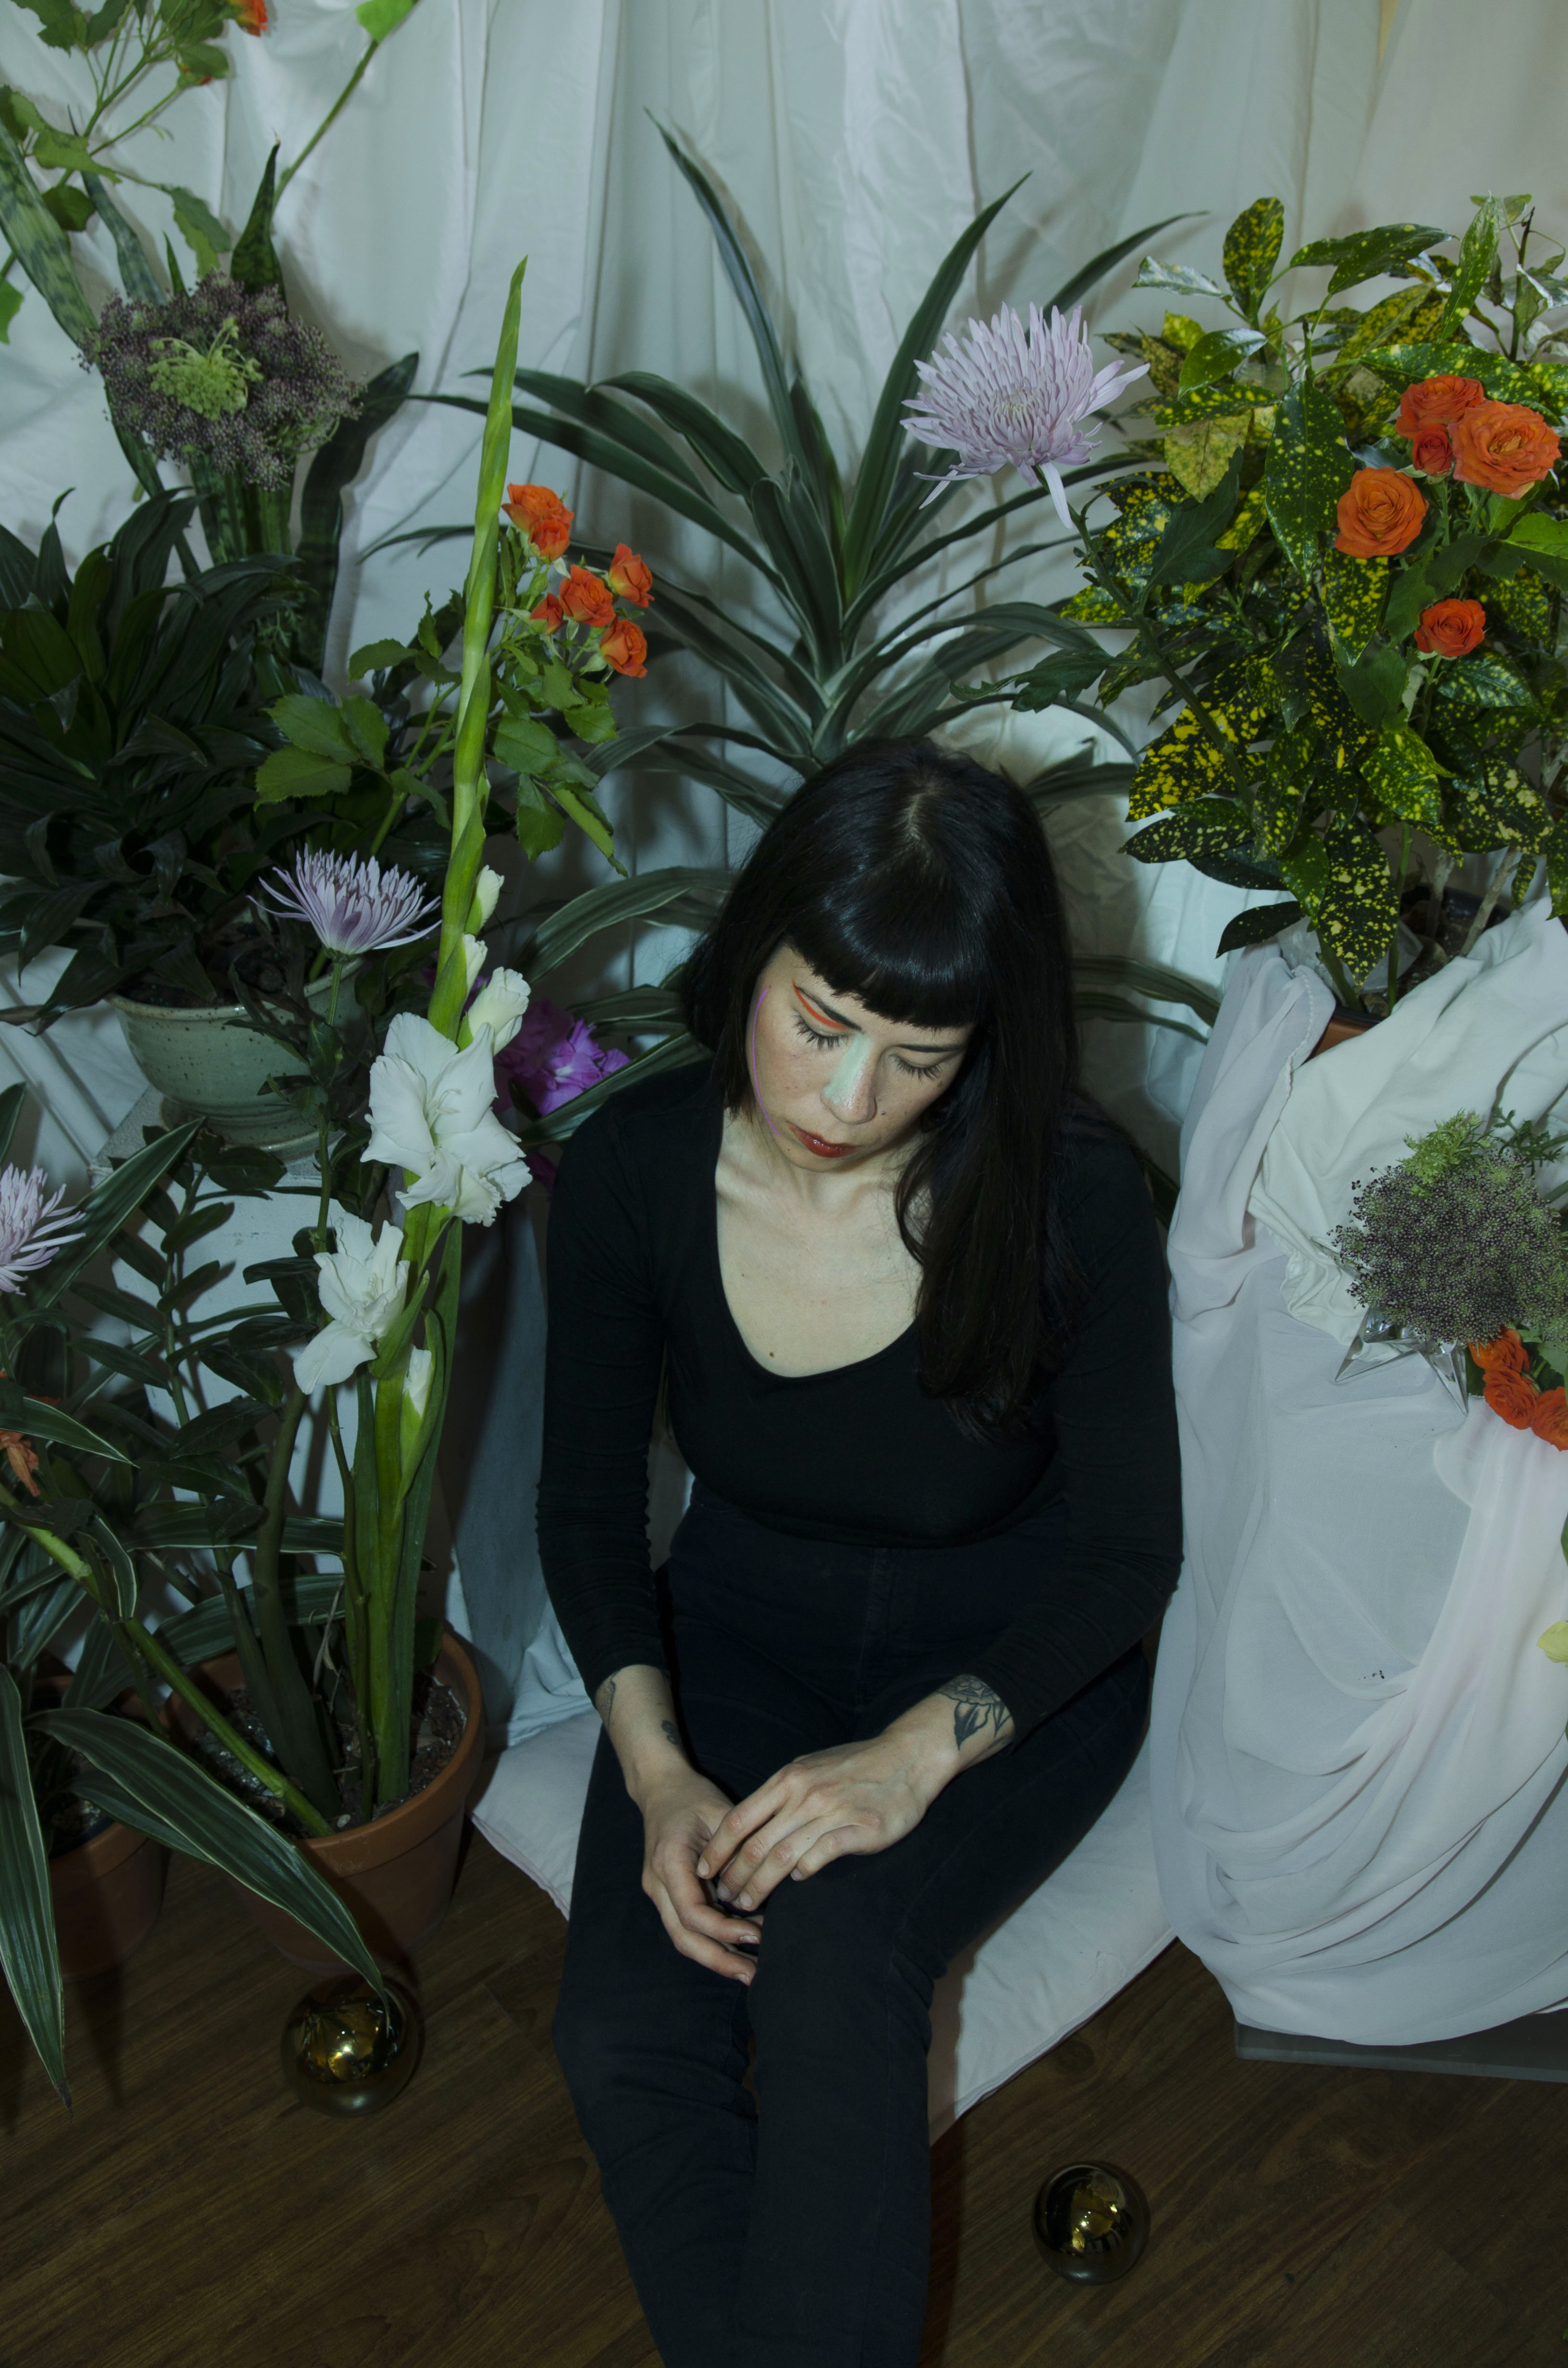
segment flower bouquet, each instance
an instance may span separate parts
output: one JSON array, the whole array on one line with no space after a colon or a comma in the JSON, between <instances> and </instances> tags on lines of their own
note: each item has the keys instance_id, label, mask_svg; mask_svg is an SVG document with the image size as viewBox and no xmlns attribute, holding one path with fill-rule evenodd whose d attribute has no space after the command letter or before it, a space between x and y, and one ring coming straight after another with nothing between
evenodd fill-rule
<instances>
[{"instance_id":1,"label":"flower bouquet","mask_svg":"<svg viewBox=\"0 0 1568 2368\"><path fill-rule=\"evenodd\" d=\"M1224 242L1225 287L1194 270L1146 260L1137 283L1219 302L1231 319L1210 329L1184 311L1166 313L1161 335L1116 335L1109 341L1148 369L1162 466L1122 476L1107 493L1114 515L1101 524L1075 513L1086 583L1063 615L1124 636L1112 651L1060 653L1011 682L1018 704L1037 708L1096 690L1103 708L1140 683L1159 684L1160 734L1144 751L1131 790L1131 854L1143 862L1182 859L1233 886L1278 894L1227 927L1221 949L1262 942L1304 916L1344 1004L1361 1006L1375 977L1391 1004L1401 987L1396 933L1403 905L1436 912L1453 867L1469 855L1494 857L1476 929L1509 885L1522 890L1542 860L1559 908L1568 909L1568 823L1562 791L1568 681L1557 633L1568 568L1568 494L1557 472L1568 371L1555 314L1568 300L1560 249L1540 238L1528 198L1483 200L1461 241L1433 225L1392 224L1301 247L1283 270L1326 269L1323 295L1289 319L1276 306L1284 216L1267 197L1237 218ZM1363 310L1335 300L1372 279L1392 279L1393 290ZM1426 962L1446 958L1434 925Z\"/></svg>"}]
</instances>

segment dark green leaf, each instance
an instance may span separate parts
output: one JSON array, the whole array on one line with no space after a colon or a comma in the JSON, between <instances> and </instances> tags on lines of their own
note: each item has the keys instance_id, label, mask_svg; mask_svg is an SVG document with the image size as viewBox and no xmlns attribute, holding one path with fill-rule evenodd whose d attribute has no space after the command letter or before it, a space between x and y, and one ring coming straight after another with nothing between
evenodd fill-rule
<instances>
[{"instance_id":1,"label":"dark green leaf","mask_svg":"<svg viewBox=\"0 0 1568 2368\"><path fill-rule=\"evenodd\" d=\"M181 1455L196 1455L230 1445L266 1417L270 1408L266 1401L247 1395L228 1401L195 1417L178 1429L173 1442Z\"/></svg>"},{"instance_id":2,"label":"dark green leaf","mask_svg":"<svg viewBox=\"0 0 1568 2368\"><path fill-rule=\"evenodd\" d=\"M1262 196L1233 221L1224 239L1223 268L1227 282L1247 317L1256 322L1257 307L1272 279L1282 244L1283 208L1277 197Z\"/></svg>"},{"instance_id":3,"label":"dark green leaf","mask_svg":"<svg viewBox=\"0 0 1568 2368\"><path fill-rule=\"evenodd\" d=\"M1388 575L1388 562L1381 558L1358 558L1330 547L1323 555L1323 598L1336 652L1353 664L1361 657L1378 627Z\"/></svg>"},{"instance_id":4,"label":"dark green leaf","mask_svg":"<svg viewBox=\"0 0 1568 2368\"><path fill-rule=\"evenodd\" d=\"M1187 216L1180 213L1144 226L1095 256L1065 281L1043 302L1041 310L1048 317L1053 306L1065 315L1096 284L1145 242ZM1210 283L1207 283L1210 292L1221 293Z\"/></svg>"},{"instance_id":5,"label":"dark green leaf","mask_svg":"<svg viewBox=\"0 0 1568 2368\"><path fill-rule=\"evenodd\" d=\"M163 293L137 234L110 197L107 187L99 176L90 173L84 176L85 184L99 215L110 232L114 243L125 295L133 302L161 302Z\"/></svg>"},{"instance_id":6,"label":"dark green leaf","mask_svg":"<svg viewBox=\"0 0 1568 2368\"><path fill-rule=\"evenodd\" d=\"M269 154L246 224L233 248L230 265L231 277L243 287L256 293L268 287L282 287L282 277L271 233L272 214L276 199L276 174L278 149L276 142Z\"/></svg>"},{"instance_id":7,"label":"dark green leaf","mask_svg":"<svg viewBox=\"0 0 1568 2368\"><path fill-rule=\"evenodd\" d=\"M64 1248L32 1283L32 1304L40 1310L53 1304L62 1292L88 1266L145 1197L184 1155L200 1126L194 1121L168 1130L117 1167L111 1176L93 1190L80 1207L81 1238Z\"/></svg>"},{"instance_id":8,"label":"dark green leaf","mask_svg":"<svg viewBox=\"0 0 1568 2368\"><path fill-rule=\"evenodd\" d=\"M531 975L543 975L562 962L601 928L651 917L677 900L700 898L716 911L732 882L728 871L695 867L668 867L625 881L608 882L574 898L539 928L528 964Z\"/></svg>"},{"instance_id":9,"label":"dark green leaf","mask_svg":"<svg viewBox=\"0 0 1568 2368\"><path fill-rule=\"evenodd\" d=\"M1389 951L1397 922L1397 906L1388 857L1375 837L1362 825L1351 825L1330 832L1326 839L1327 883L1311 917L1322 942L1344 965L1355 982L1360 984Z\"/></svg>"},{"instance_id":10,"label":"dark green leaf","mask_svg":"<svg viewBox=\"0 0 1568 2368\"><path fill-rule=\"evenodd\" d=\"M125 1720L93 1712L58 1710L39 1714L37 1725L83 1756L96 1775L115 1786L122 1819L172 1848L215 1865L260 1896L291 1915L329 1949L381 1990L381 1976L346 1907L291 1841L227 1792L192 1759L164 1739Z\"/></svg>"},{"instance_id":11,"label":"dark green leaf","mask_svg":"<svg viewBox=\"0 0 1568 2368\"><path fill-rule=\"evenodd\" d=\"M187 1670L234 1648L233 1621L222 1596L212 1596L192 1609L163 1622L157 1632L160 1642ZM336 1574L303 1574L283 1584L289 1625L326 1620L333 1613L343 1581ZM252 1600L248 1588L240 1590L241 1604L249 1610Z\"/></svg>"},{"instance_id":12,"label":"dark green leaf","mask_svg":"<svg viewBox=\"0 0 1568 2368\"><path fill-rule=\"evenodd\" d=\"M0 1665L0 1961L16 2004L47 2072L63 2101L71 2103L63 2056L63 2002L46 1851L33 1792L20 1695L9 1669Z\"/></svg>"},{"instance_id":13,"label":"dark green leaf","mask_svg":"<svg viewBox=\"0 0 1568 2368\"><path fill-rule=\"evenodd\" d=\"M1336 294L1369 279L1383 275L1411 257L1444 242L1449 233L1435 226L1403 223L1383 225L1342 237L1316 240L1296 250L1288 268L1332 265L1334 268L1327 293Z\"/></svg>"},{"instance_id":14,"label":"dark green leaf","mask_svg":"<svg viewBox=\"0 0 1568 2368\"><path fill-rule=\"evenodd\" d=\"M1354 666L1335 660L1335 680L1354 712L1373 730L1378 729L1401 708L1407 673L1406 661L1398 650L1379 639Z\"/></svg>"},{"instance_id":15,"label":"dark green leaf","mask_svg":"<svg viewBox=\"0 0 1568 2368\"><path fill-rule=\"evenodd\" d=\"M1385 722L1376 741L1361 758L1361 772L1381 803L1401 818L1434 833L1441 828L1441 780L1435 759L1424 740L1403 720Z\"/></svg>"},{"instance_id":16,"label":"dark green leaf","mask_svg":"<svg viewBox=\"0 0 1568 2368\"><path fill-rule=\"evenodd\" d=\"M256 796L261 803L276 803L294 798L324 798L341 795L350 788L354 769L348 761L326 757L293 745L271 752L256 773Z\"/></svg>"},{"instance_id":17,"label":"dark green leaf","mask_svg":"<svg viewBox=\"0 0 1568 2368\"><path fill-rule=\"evenodd\" d=\"M1164 815L1124 843L1126 851L1141 861L1164 861L1224 854L1251 843L1251 824L1245 808L1235 800L1204 796L1190 802Z\"/></svg>"},{"instance_id":18,"label":"dark green leaf","mask_svg":"<svg viewBox=\"0 0 1568 2368\"><path fill-rule=\"evenodd\" d=\"M1210 331L1199 337L1184 357L1178 382L1178 393L1184 395L1230 374L1239 364L1251 357L1264 342L1261 334L1249 329Z\"/></svg>"},{"instance_id":19,"label":"dark green leaf","mask_svg":"<svg viewBox=\"0 0 1568 2368\"><path fill-rule=\"evenodd\" d=\"M21 1406L16 1410L13 1425L31 1440L71 1449L77 1453L99 1456L121 1463L131 1460L119 1448L62 1410L31 1398L24 1398Z\"/></svg>"},{"instance_id":20,"label":"dark green leaf","mask_svg":"<svg viewBox=\"0 0 1568 2368\"><path fill-rule=\"evenodd\" d=\"M1222 931L1216 948L1217 956L1267 942L1301 918L1301 906L1293 901L1270 905L1249 908L1234 916Z\"/></svg>"},{"instance_id":21,"label":"dark green leaf","mask_svg":"<svg viewBox=\"0 0 1568 2368\"><path fill-rule=\"evenodd\" d=\"M327 441L312 456L301 490L300 534L295 554L296 571L306 586L310 604L300 643L303 661L319 674L337 576L346 492L361 470L370 438L392 417L409 393L418 367L418 352L409 352L377 373L362 389L356 414L341 420Z\"/></svg>"},{"instance_id":22,"label":"dark green leaf","mask_svg":"<svg viewBox=\"0 0 1568 2368\"><path fill-rule=\"evenodd\" d=\"M1502 211L1496 199L1489 196L1479 204L1476 213L1462 240L1460 256L1437 332L1439 338L1460 325L1482 292L1496 261L1503 222Z\"/></svg>"},{"instance_id":23,"label":"dark green leaf","mask_svg":"<svg viewBox=\"0 0 1568 2368\"><path fill-rule=\"evenodd\" d=\"M1270 524L1289 560L1301 575L1310 573L1319 537L1334 521L1338 499L1347 487L1354 469L1338 408L1318 384L1309 378L1280 399L1265 472L1265 498Z\"/></svg>"},{"instance_id":24,"label":"dark green leaf","mask_svg":"<svg viewBox=\"0 0 1568 2368\"><path fill-rule=\"evenodd\" d=\"M21 266L49 306L60 325L78 347L87 348L97 331L94 317L77 277L66 235L46 208L9 128L0 120L0 224Z\"/></svg>"}]
</instances>

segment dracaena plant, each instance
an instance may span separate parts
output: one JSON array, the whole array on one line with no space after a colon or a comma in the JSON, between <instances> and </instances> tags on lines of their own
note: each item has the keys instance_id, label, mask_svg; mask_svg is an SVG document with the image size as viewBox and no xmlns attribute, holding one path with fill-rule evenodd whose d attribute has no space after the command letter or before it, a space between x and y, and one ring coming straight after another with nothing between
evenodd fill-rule
<instances>
[{"instance_id":1,"label":"dracaena plant","mask_svg":"<svg viewBox=\"0 0 1568 2368\"><path fill-rule=\"evenodd\" d=\"M226 974L236 939L249 933L245 893L256 871L300 825L297 809L255 815L250 777L275 740L256 672L256 637L282 612L281 560L258 556L166 584L171 553L194 508L191 496L164 492L141 506L106 545L91 550L71 575L52 522L35 552L0 528L0 830L9 880L0 894L0 951L23 965L55 945L72 949L72 959L42 1003L7 1008L6 1019L41 1022L124 987L172 1002L233 1000Z\"/></svg>"},{"instance_id":2,"label":"dracaena plant","mask_svg":"<svg viewBox=\"0 0 1568 2368\"><path fill-rule=\"evenodd\" d=\"M256 1783L310 1819L314 1814L270 1760L221 1714L188 1673L199 1661L238 1646L255 1682L266 1683L259 1631L325 1617L341 1588L337 1576L283 1578L287 1556L340 1550L339 1522L282 1516L280 1498L268 1496L277 1340L291 1327L274 1306L203 1316L189 1304L210 1278L190 1253L233 1210L233 1193L265 1189L278 1170L264 1156L233 1152L189 1125L158 1136L70 1209L39 1169L0 1168L0 1966L49 2076L69 2103L49 1861L61 1810L97 1812L220 1868L296 1917L333 1952L378 1979L348 1912L285 1835L133 1711L155 1709L167 1689L186 1702ZM66 1632L78 1634L80 1656L64 1691L38 1683ZM0 1161L5 1157L25 1094L19 1086L0 1096ZM144 1606L154 1587L187 1597L189 1608L156 1622ZM111 1261L154 1293L143 1298L108 1281ZM257 1565L256 1582L238 1584L244 1557ZM213 1384L239 1395L210 1405Z\"/></svg>"},{"instance_id":3,"label":"dracaena plant","mask_svg":"<svg viewBox=\"0 0 1568 2368\"><path fill-rule=\"evenodd\" d=\"M1093 647L1084 627L1035 600L973 601L977 588L1008 568L1058 547L1061 539L1023 541L944 593L913 597L921 572L1032 512L1050 489L1036 482L949 527L942 519L958 481L905 417L926 354L981 241L1012 191L983 209L940 264L902 340L881 389L865 447L853 472L835 456L804 378L789 358L732 216L699 167L665 133L665 147L702 209L757 352L776 450L767 456L688 389L643 370L622 372L594 385L528 368L517 370L514 426L653 498L744 562L750 579L750 620L661 566L650 629L654 647L682 648L700 662L746 720L739 724L707 717L634 728L622 737L618 762L703 783L751 820L766 824L786 795L767 774L807 777L858 742L923 734L957 711L953 686L1023 643L1043 640L1080 656ZM642 917L701 929L712 919L730 884L722 870L680 866L595 888L544 919L521 957L537 979L602 931ZM620 1080L645 1074L645 1063L691 1056L670 982L600 997L580 1008L583 1018L662 1038ZM1077 408L1056 413L1062 480L1072 487L1125 468L1136 455L1114 439L1102 450L1069 449L1104 394L1088 370ZM1124 785L1131 769L1074 759L1050 768L1031 788L1040 805ZM1163 222L1097 255L1056 292L1052 304L1069 308ZM524 1135L530 1142L565 1137L620 1081L608 1079ZM1108 1017L1148 1018L1113 996L1101 999ZM429 398L474 412L484 407L475 397L449 394ZM393 538L434 542L457 527Z\"/></svg>"},{"instance_id":4,"label":"dracaena plant","mask_svg":"<svg viewBox=\"0 0 1568 2368\"><path fill-rule=\"evenodd\" d=\"M355 13L369 41L328 113L281 174L273 150L245 225L237 240L197 192L147 176L133 165L135 135L155 123L182 91L231 71L223 37L232 27L259 37L268 28L267 0L112 0L89 15L62 0L26 0L40 19L42 43L73 58L78 96L67 125L56 126L20 91L0 88L0 226L9 248L0 270L0 342L20 302L17 267L32 281L86 363L101 369L115 432L143 492L161 491L160 459L186 466L197 491L210 559L219 564L262 552L293 556L294 601L267 623L261 654L273 696L290 686L286 666L319 675L337 572L345 490L360 472L369 439L405 399L418 359L408 354L356 389L320 333L290 320L271 228L277 199L352 95L382 41L409 13L416 0L363 0ZM172 245L165 245L168 287L110 190L122 183L163 192L200 277L187 290ZM71 242L98 219L111 237L123 290L96 315ZM297 465L306 452L298 542L290 523ZM188 574L195 566L182 534L177 546Z\"/></svg>"},{"instance_id":5,"label":"dracaena plant","mask_svg":"<svg viewBox=\"0 0 1568 2368\"><path fill-rule=\"evenodd\" d=\"M1463 236L1408 222L1307 245L1281 267L1283 208L1261 198L1233 222L1223 247L1226 285L1148 259L1139 281L1222 306L1231 324L1209 330L1186 313L1166 313L1162 333L1112 338L1148 365L1164 464L1111 487L1109 518L1076 511L1086 584L1063 613L1119 633L1113 651L1060 653L1012 682L1019 705L1038 708L1097 689L1106 708L1136 684L1159 683L1162 729L1142 757L1130 794L1138 860L1185 860L1219 880L1278 895L1229 925L1220 950L1263 941L1305 916L1344 1002L1364 1002L1369 975L1388 965L1372 1009L1398 996L1400 910L1435 916L1455 863L1477 854L1493 859L1471 939L1509 884L1521 891L1543 863L1559 911L1568 909L1568 825L1562 790L1568 699L1560 614L1568 579L1568 495L1558 463L1568 390L1562 247L1538 232L1529 199L1483 199ZM1314 300L1287 319L1272 299L1286 271L1327 271ZM1335 300L1381 277L1399 284L1365 309ZM1449 951L1429 929L1422 971Z\"/></svg>"}]
</instances>

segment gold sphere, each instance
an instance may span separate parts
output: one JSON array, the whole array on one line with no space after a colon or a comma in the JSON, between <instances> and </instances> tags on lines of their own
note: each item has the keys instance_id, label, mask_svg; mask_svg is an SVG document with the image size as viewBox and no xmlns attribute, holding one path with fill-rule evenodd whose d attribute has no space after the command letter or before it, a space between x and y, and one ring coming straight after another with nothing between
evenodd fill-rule
<instances>
[{"instance_id":1,"label":"gold sphere","mask_svg":"<svg viewBox=\"0 0 1568 2368\"><path fill-rule=\"evenodd\" d=\"M322 1981L296 2003L286 2022L279 2045L285 2077L301 2100L322 2112L355 2116L378 2110L392 2102L411 2079L422 2052L423 2022L415 1999L401 1984L389 1979L385 2003L358 1975L347 1975Z\"/></svg>"},{"instance_id":2,"label":"gold sphere","mask_svg":"<svg viewBox=\"0 0 1568 2368\"><path fill-rule=\"evenodd\" d=\"M1110 2163L1078 2162L1061 2169L1043 2183L1033 2209L1033 2237L1043 2258L1061 2276L1076 2283L1104 2284L1126 2275L1142 2257L1149 2236L1150 2217L1146 2198L1130 2173Z\"/></svg>"}]
</instances>

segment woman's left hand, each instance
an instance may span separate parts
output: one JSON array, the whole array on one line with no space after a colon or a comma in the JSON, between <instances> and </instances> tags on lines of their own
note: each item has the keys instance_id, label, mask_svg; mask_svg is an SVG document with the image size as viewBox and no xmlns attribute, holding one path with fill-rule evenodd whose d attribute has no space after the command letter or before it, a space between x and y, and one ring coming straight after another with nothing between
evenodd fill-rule
<instances>
[{"instance_id":1,"label":"woman's left hand","mask_svg":"<svg viewBox=\"0 0 1568 2368\"><path fill-rule=\"evenodd\" d=\"M956 1768L956 1758L932 1748L933 1739L926 1727L896 1723L878 1737L809 1754L789 1763L762 1786L732 1808L716 1827L697 1866L699 1876L712 1879L721 1900L745 1912L758 1907L787 1874L802 1880L843 1854L873 1854L892 1846L918 1824Z\"/></svg>"}]
</instances>

